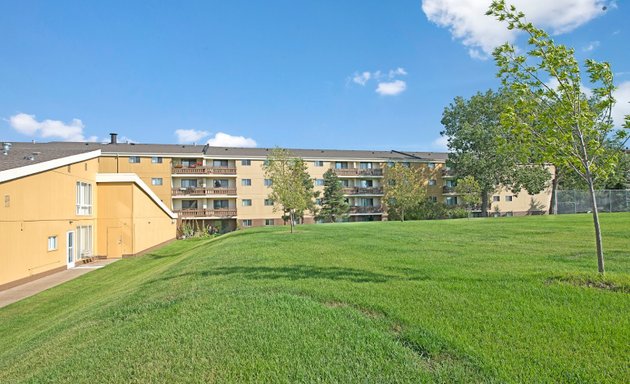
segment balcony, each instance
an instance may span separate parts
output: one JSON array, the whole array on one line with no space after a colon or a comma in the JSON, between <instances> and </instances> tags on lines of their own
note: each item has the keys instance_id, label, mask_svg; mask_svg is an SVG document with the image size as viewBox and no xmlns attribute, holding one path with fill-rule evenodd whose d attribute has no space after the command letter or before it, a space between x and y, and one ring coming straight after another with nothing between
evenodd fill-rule
<instances>
[{"instance_id":1,"label":"balcony","mask_svg":"<svg viewBox=\"0 0 630 384\"><path fill-rule=\"evenodd\" d=\"M351 176L349 177L356 176L383 176L383 169L377 168L368 169L356 168L333 168L337 176L344 177Z\"/></svg>"},{"instance_id":2,"label":"balcony","mask_svg":"<svg viewBox=\"0 0 630 384\"><path fill-rule=\"evenodd\" d=\"M227 217L233 217L237 215L237 209L184 209L180 210L173 210L180 218L185 218L220 217L222 218Z\"/></svg>"},{"instance_id":3,"label":"balcony","mask_svg":"<svg viewBox=\"0 0 630 384\"><path fill-rule=\"evenodd\" d=\"M187 188L172 188L172 196L196 196L219 195L236 195L236 188L216 188L194 187Z\"/></svg>"},{"instance_id":4,"label":"balcony","mask_svg":"<svg viewBox=\"0 0 630 384\"><path fill-rule=\"evenodd\" d=\"M455 177L455 172L451 169L443 169L441 172L442 177L446 178L450 178Z\"/></svg>"},{"instance_id":5,"label":"balcony","mask_svg":"<svg viewBox=\"0 0 630 384\"><path fill-rule=\"evenodd\" d=\"M172 168L172 174L197 175L236 175L236 167L220 167L206 166L184 167L180 167L176 166Z\"/></svg>"},{"instance_id":6,"label":"balcony","mask_svg":"<svg viewBox=\"0 0 630 384\"><path fill-rule=\"evenodd\" d=\"M442 191L443 194L454 194L455 192L455 187L453 186L443 186Z\"/></svg>"},{"instance_id":7,"label":"balcony","mask_svg":"<svg viewBox=\"0 0 630 384\"><path fill-rule=\"evenodd\" d=\"M347 188L343 188L343 193L346 195L382 195L383 193L383 188L381 187L351 187Z\"/></svg>"},{"instance_id":8,"label":"balcony","mask_svg":"<svg viewBox=\"0 0 630 384\"><path fill-rule=\"evenodd\" d=\"M384 211L383 210L382 206L351 206L350 209L350 214L362 214L369 213L380 214Z\"/></svg>"}]
</instances>

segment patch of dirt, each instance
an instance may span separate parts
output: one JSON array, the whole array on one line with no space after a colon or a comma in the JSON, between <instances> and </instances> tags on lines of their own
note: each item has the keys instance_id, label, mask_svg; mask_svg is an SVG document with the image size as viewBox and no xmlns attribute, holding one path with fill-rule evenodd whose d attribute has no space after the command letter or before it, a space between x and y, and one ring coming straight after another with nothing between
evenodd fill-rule
<instances>
[{"instance_id":1,"label":"patch of dirt","mask_svg":"<svg viewBox=\"0 0 630 384\"><path fill-rule=\"evenodd\" d=\"M545 282L547 285L555 283L561 283L590 288L593 288L611 291L613 292L630 293L630 285L615 282L603 279L596 279L578 276L558 276L549 278Z\"/></svg>"}]
</instances>

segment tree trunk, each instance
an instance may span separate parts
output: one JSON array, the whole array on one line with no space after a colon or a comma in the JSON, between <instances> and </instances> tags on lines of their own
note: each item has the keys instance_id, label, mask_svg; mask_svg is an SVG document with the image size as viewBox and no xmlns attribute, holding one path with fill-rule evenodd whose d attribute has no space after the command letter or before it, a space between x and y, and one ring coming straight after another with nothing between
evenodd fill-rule
<instances>
[{"instance_id":1,"label":"tree trunk","mask_svg":"<svg viewBox=\"0 0 630 384\"><path fill-rule=\"evenodd\" d=\"M489 200L487 191L482 191L481 198L481 216L484 217L488 217L488 200Z\"/></svg>"},{"instance_id":2,"label":"tree trunk","mask_svg":"<svg viewBox=\"0 0 630 384\"><path fill-rule=\"evenodd\" d=\"M554 177L552 181L552 186L551 197L549 207L549 214L553 215L557 214L557 197L556 197L559 181L559 177L557 167L556 170Z\"/></svg>"},{"instance_id":3,"label":"tree trunk","mask_svg":"<svg viewBox=\"0 0 630 384\"><path fill-rule=\"evenodd\" d=\"M404 215L405 211L403 207L401 210L401 222L404 222Z\"/></svg>"},{"instance_id":4,"label":"tree trunk","mask_svg":"<svg viewBox=\"0 0 630 384\"><path fill-rule=\"evenodd\" d=\"M591 175L587 172L588 183L590 195L592 212L593 219L594 225L596 242L597 254L598 268L598 272L603 274L605 272L604 259L602 244L601 232L596 199L594 185Z\"/></svg>"},{"instance_id":5,"label":"tree trunk","mask_svg":"<svg viewBox=\"0 0 630 384\"><path fill-rule=\"evenodd\" d=\"M294 221L294 213L292 209L290 212L290 233L293 233Z\"/></svg>"}]
</instances>

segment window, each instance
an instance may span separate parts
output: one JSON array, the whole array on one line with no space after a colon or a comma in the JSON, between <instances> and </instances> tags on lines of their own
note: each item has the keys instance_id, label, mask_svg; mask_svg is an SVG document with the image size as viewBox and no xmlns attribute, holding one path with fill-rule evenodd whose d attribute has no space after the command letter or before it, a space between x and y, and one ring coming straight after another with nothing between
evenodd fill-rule
<instances>
[{"instance_id":1,"label":"window","mask_svg":"<svg viewBox=\"0 0 630 384\"><path fill-rule=\"evenodd\" d=\"M229 208L229 201L227 200L215 200L214 199L213 204L214 209L225 209Z\"/></svg>"},{"instance_id":2,"label":"window","mask_svg":"<svg viewBox=\"0 0 630 384\"><path fill-rule=\"evenodd\" d=\"M430 169L434 169L436 165L435 163L431 162L432 163L428 163L428 168Z\"/></svg>"},{"instance_id":3,"label":"window","mask_svg":"<svg viewBox=\"0 0 630 384\"><path fill-rule=\"evenodd\" d=\"M181 187L184 188L196 188L197 186L197 179L182 179L181 182Z\"/></svg>"},{"instance_id":4,"label":"window","mask_svg":"<svg viewBox=\"0 0 630 384\"><path fill-rule=\"evenodd\" d=\"M387 165L388 167L392 167L396 164L394 162L390 161L388 163L387 161Z\"/></svg>"},{"instance_id":5,"label":"window","mask_svg":"<svg viewBox=\"0 0 630 384\"><path fill-rule=\"evenodd\" d=\"M269 165L269 160L264 160L263 165L265 166Z\"/></svg>"},{"instance_id":6,"label":"window","mask_svg":"<svg viewBox=\"0 0 630 384\"><path fill-rule=\"evenodd\" d=\"M212 162L213 167L228 167L228 160L213 160L213 164Z\"/></svg>"},{"instance_id":7,"label":"window","mask_svg":"<svg viewBox=\"0 0 630 384\"><path fill-rule=\"evenodd\" d=\"M273 183L272 184L272 179L264 179L264 186L268 187L272 185Z\"/></svg>"},{"instance_id":8,"label":"window","mask_svg":"<svg viewBox=\"0 0 630 384\"><path fill-rule=\"evenodd\" d=\"M373 165L371 162L360 162L359 167L361 169L372 169Z\"/></svg>"},{"instance_id":9,"label":"window","mask_svg":"<svg viewBox=\"0 0 630 384\"><path fill-rule=\"evenodd\" d=\"M250 166L251 164L251 160L241 160L241 165L244 166Z\"/></svg>"},{"instance_id":10,"label":"window","mask_svg":"<svg viewBox=\"0 0 630 384\"><path fill-rule=\"evenodd\" d=\"M335 164L335 168L338 169L348 169L349 167L347 162L336 162Z\"/></svg>"},{"instance_id":11,"label":"window","mask_svg":"<svg viewBox=\"0 0 630 384\"><path fill-rule=\"evenodd\" d=\"M182 162L182 166L185 167L189 168L192 167L196 167L197 163L197 160L195 159L182 159L181 162Z\"/></svg>"},{"instance_id":12,"label":"window","mask_svg":"<svg viewBox=\"0 0 630 384\"><path fill-rule=\"evenodd\" d=\"M507 212L506 212L505 216L507 217L511 217L513 216L513 212L511 211Z\"/></svg>"},{"instance_id":13,"label":"window","mask_svg":"<svg viewBox=\"0 0 630 384\"><path fill-rule=\"evenodd\" d=\"M141 162L141 158L138 156L130 156L129 159L129 163L139 163Z\"/></svg>"},{"instance_id":14,"label":"window","mask_svg":"<svg viewBox=\"0 0 630 384\"><path fill-rule=\"evenodd\" d=\"M363 188L370 188L374 186L374 184L373 180L360 180L359 182L359 186Z\"/></svg>"},{"instance_id":15,"label":"window","mask_svg":"<svg viewBox=\"0 0 630 384\"><path fill-rule=\"evenodd\" d=\"M323 167L324 163L323 161L315 161L313 162L315 167Z\"/></svg>"},{"instance_id":16,"label":"window","mask_svg":"<svg viewBox=\"0 0 630 384\"><path fill-rule=\"evenodd\" d=\"M457 205L457 197L453 196L448 196L450 197L446 197L445 201L446 205L453 206L453 205Z\"/></svg>"},{"instance_id":17,"label":"window","mask_svg":"<svg viewBox=\"0 0 630 384\"><path fill-rule=\"evenodd\" d=\"M241 182L242 186L251 186L251 179L242 179Z\"/></svg>"},{"instance_id":18,"label":"window","mask_svg":"<svg viewBox=\"0 0 630 384\"><path fill-rule=\"evenodd\" d=\"M454 180L446 180L445 182L445 186L451 188L455 187L456 185L456 181Z\"/></svg>"},{"instance_id":19,"label":"window","mask_svg":"<svg viewBox=\"0 0 630 384\"><path fill-rule=\"evenodd\" d=\"M228 188L229 186L229 181L226 179L215 179L213 182L214 189L215 188Z\"/></svg>"},{"instance_id":20,"label":"window","mask_svg":"<svg viewBox=\"0 0 630 384\"><path fill-rule=\"evenodd\" d=\"M341 182L342 186L345 187L350 187L350 180L346 179L342 179Z\"/></svg>"},{"instance_id":21,"label":"window","mask_svg":"<svg viewBox=\"0 0 630 384\"><path fill-rule=\"evenodd\" d=\"M355 200L356 202L356 206L366 207L370 207L374 206L374 203L372 198L359 198Z\"/></svg>"},{"instance_id":22,"label":"window","mask_svg":"<svg viewBox=\"0 0 630 384\"><path fill-rule=\"evenodd\" d=\"M251 227L252 225L252 220L250 219L245 219L241 221L243 222L242 223L243 227Z\"/></svg>"},{"instance_id":23,"label":"window","mask_svg":"<svg viewBox=\"0 0 630 384\"><path fill-rule=\"evenodd\" d=\"M435 186L437 183L438 182L434 179L430 179L428 184L430 185L428 186Z\"/></svg>"},{"instance_id":24,"label":"window","mask_svg":"<svg viewBox=\"0 0 630 384\"><path fill-rule=\"evenodd\" d=\"M264 200L264 205L267 206L273 206L273 200L268 198Z\"/></svg>"},{"instance_id":25,"label":"window","mask_svg":"<svg viewBox=\"0 0 630 384\"><path fill-rule=\"evenodd\" d=\"M268 226L273 226L274 224L274 219L265 219L265 225Z\"/></svg>"},{"instance_id":26,"label":"window","mask_svg":"<svg viewBox=\"0 0 630 384\"><path fill-rule=\"evenodd\" d=\"M52 251L57 250L57 236L49 236L48 239L48 251Z\"/></svg>"},{"instance_id":27,"label":"window","mask_svg":"<svg viewBox=\"0 0 630 384\"><path fill-rule=\"evenodd\" d=\"M154 164L162 164L163 162L163 158L161 157L152 157L151 161L153 165Z\"/></svg>"},{"instance_id":28,"label":"window","mask_svg":"<svg viewBox=\"0 0 630 384\"><path fill-rule=\"evenodd\" d=\"M409 168L410 166L410 162L403 162L400 164L404 167Z\"/></svg>"},{"instance_id":29,"label":"window","mask_svg":"<svg viewBox=\"0 0 630 384\"><path fill-rule=\"evenodd\" d=\"M500 200L500 196L493 196L493 202L499 202Z\"/></svg>"},{"instance_id":30,"label":"window","mask_svg":"<svg viewBox=\"0 0 630 384\"><path fill-rule=\"evenodd\" d=\"M190 210L198 209L198 201L196 200L182 200L181 205L182 203L182 209L186 210L187 209L192 209Z\"/></svg>"},{"instance_id":31,"label":"window","mask_svg":"<svg viewBox=\"0 0 630 384\"><path fill-rule=\"evenodd\" d=\"M92 256L92 226L78 226L77 229L77 258L80 259Z\"/></svg>"},{"instance_id":32,"label":"window","mask_svg":"<svg viewBox=\"0 0 630 384\"><path fill-rule=\"evenodd\" d=\"M242 202L242 206L252 206L252 200L250 199L243 199Z\"/></svg>"},{"instance_id":33,"label":"window","mask_svg":"<svg viewBox=\"0 0 630 384\"><path fill-rule=\"evenodd\" d=\"M317 198L316 197L315 202L317 205L321 205L322 204L322 200L321 198Z\"/></svg>"},{"instance_id":34,"label":"window","mask_svg":"<svg viewBox=\"0 0 630 384\"><path fill-rule=\"evenodd\" d=\"M315 181L315 185L318 186L324 186L324 179L316 179Z\"/></svg>"},{"instance_id":35,"label":"window","mask_svg":"<svg viewBox=\"0 0 630 384\"><path fill-rule=\"evenodd\" d=\"M92 185L88 183L77 182L76 197L76 215L92 215Z\"/></svg>"},{"instance_id":36,"label":"window","mask_svg":"<svg viewBox=\"0 0 630 384\"><path fill-rule=\"evenodd\" d=\"M155 186L159 186L163 185L163 179L161 178L152 178L151 180L151 184Z\"/></svg>"},{"instance_id":37,"label":"window","mask_svg":"<svg viewBox=\"0 0 630 384\"><path fill-rule=\"evenodd\" d=\"M429 201L433 203L437 203L437 197L435 196L429 196Z\"/></svg>"},{"instance_id":38,"label":"window","mask_svg":"<svg viewBox=\"0 0 630 384\"><path fill-rule=\"evenodd\" d=\"M513 200L513 196L511 195L507 195L509 196L505 196L505 201L507 202L511 202Z\"/></svg>"}]
</instances>

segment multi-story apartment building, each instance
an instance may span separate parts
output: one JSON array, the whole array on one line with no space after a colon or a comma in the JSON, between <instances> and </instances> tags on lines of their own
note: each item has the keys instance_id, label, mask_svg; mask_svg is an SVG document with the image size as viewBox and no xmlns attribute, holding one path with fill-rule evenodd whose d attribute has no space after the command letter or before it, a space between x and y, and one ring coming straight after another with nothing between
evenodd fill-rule
<instances>
[{"instance_id":1,"label":"multi-story apartment building","mask_svg":"<svg viewBox=\"0 0 630 384\"><path fill-rule=\"evenodd\" d=\"M0 155L0 194L5 198L0 218L0 246L4 250L0 262L6 275L0 274L0 286L9 282L70 265L70 251L73 261L85 255L112 257L136 254L174 238L177 224L187 223L197 228L220 227L223 232L243 227L284 224L282 214L268 198L271 186L264 174L263 166L271 150L263 148L237 148L184 145L118 143L113 133L110 143L14 143L7 155ZM383 170L386 165L401 162L421 168L424 175L428 198L454 206L458 203L454 188L456 181L446 166L447 154L435 152L368 151L342 150L295 149L291 153L305 160L316 190L323 191L323 174L333 168L343 183L345 197L350 205L349 221L374 221L387 220L387 212L383 203ZM550 190L531 197L525 191L516 196L506 189L492 196L493 206L503 215L515 215L548 209ZM85 189L89 187L90 215L83 215L79 210ZM77 253L76 249L69 249L77 241L67 236L79 236L81 244L90 244L90 249ZM314 223L313 216L304 216L304 223ZM42 248L47 239L55 244L48 244L48 250ZM34 259L25 264L25 254Z\"/></svg>"}]
</instances>

